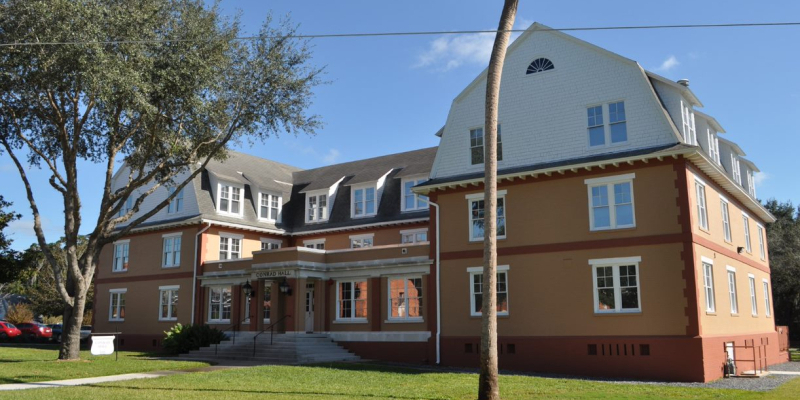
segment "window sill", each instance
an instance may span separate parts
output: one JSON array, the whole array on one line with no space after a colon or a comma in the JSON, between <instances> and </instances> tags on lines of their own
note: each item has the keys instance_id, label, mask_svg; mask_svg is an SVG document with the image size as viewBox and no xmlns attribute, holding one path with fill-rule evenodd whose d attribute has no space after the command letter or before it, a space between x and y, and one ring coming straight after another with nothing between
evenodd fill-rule
<instances>
[{"instance_id":1,"label":"window sill","mask_svg":"<svg viewBox=\"0 0 800 400\"><path fill-rule=\"evenodd\" d=\"M175 269L180 267L180 265L162 265L162 269Z\"/></svg>"},{"instance_id":2,"label":"window sill","mask_svg":"<svg viewBox=\"0 0 800 400\"><path fill-rule=\"evenodd\" d=\"M624 311L604 312L600 312L596 310L595 309L594 315L597 316L636 316L641 315L643 314L641 310L629 311Z\"/></svg>"},{"instance_id":3,"label":"window sill","mask_svg":"<svg viewBox=\"0 0 800 400\"><path fill-rule=\"evenodd\" d=\"M711 235L709 228L704 228L700 226L697 226L698 230L705 233L709 235Z\"/></svg>"},{"instance_id":4,"label":"window sill","mask_svg":"<svg viewBox=\"0 0 800 400\"><path fill-rule=\"evenodd\" d=\"M333 321L333 324L364 324L369 323L367 319L337 319Z\"/></svg>"},{"instance_id":5,"label":"window sill","mask_svg":"<svg viewBox=\"0 0 800 400\"><path fill-rule=\"evenodd\" d=\"M731 313L731 315L730 313L731 317L737 317L741 316L737 313Z\"/></svg>"},{"instance_id":6,"label":"window sill","mask_svg":"<svg viewBox=\"0 0 800 400\"><path fill-rule=\"evenodd\" d=\"M497 316L499 318L507 318L510 316L508 312L504 312L506 313L498 313ZM477 319L482 318L482 314L472 314L471 313L470 318Z\"/></svg>"},{"instance_id":7,"label":"window sill","mask_svg":"<svg viewBox=\"0 0 800 400\"><path fill-rule=\"evenodd\" d=\"M422 323L424 322L423 318L411 318L407 319L390 319L384 320L384 323L391 324L405 324L418 323Z\"/></svg>"},{"instance_id":8,"label":"window sill","mask_svg":"<svg viewBox=\"0 0 800 400\"><path fill-rule=\"evenodd\" d=\"M211 320L207 321L207 324L221 325L222 324L229 324L232 322L229 320Z\"/></svg>"},{"instance_id":9,"label":"window sill","mask_svg":"<svg viewBox=\"0 0 800 400\"><path fill-rule=\"evenodd\" d=\"M217 212L218 215L231 217L238 218L243 218L243 216L242 214L238 214L220 211Z\"/></svg>"},{"instance_id":10,"label":"window sill","mask_svg":"<svg viewBox=\"0 0 800 400\"><path fill-rule=\"evenodd\" d=\"M124 322L124 319L109 319L109 322Z\"/></svg>"},{"instance_id":11,"label":"window sill","mask_svg":"<svg viewBox=\"0 0 800 400\"><path fill-rule=\"evenodd\" d=\"M374 217L378 214L376 213L372 214L360 215L351 215L351 218L354 219L362 219L367 218Z\"/></svg>"},{"instance_id":12,"label":"window sill","mask_svg":"<svg viewBox=\"0 0 800 400\"><path fill-rule=\"evenodd\" d=\"M590 232L597 233L607 232L612 231L620 231L633 230L636 228L636 224L631 226L616 227L604 228L590 228Z\"/></svg>"},{"instance_id":13,"label":"window sill","mask_svg":"<svg viewBox=\"0 0 800 400\"><path fill-rule=\"evenodd\" d=\"M752 315L751 313L752 318L758 318L758 315Z\"/></svg>"},{"instance_id":14,"label":"window sill","mask_svg":"<svg viewBox=\"0 0 800 400\"><path fill-rule=\"evenodd\" d=\"M177 318L159 318L158 321L161 322L173 322L177 321Z\"/></svg>"},{"instance_id":15,"label":"window sill","mask_svg":"<svg viewBox=\"0 0 800 400\"><path fill-rule=\"evenodd\" d=\"M124 273L129 271L126 269L124 270L112 270L112 273Z\"/></svg>"},{"instance_id":16,"label":"window sill","mask_svg":"<svg viewBox=\"0 0 800 400\"><path fill-rule=\"evenodd\" d=\"M469 243L480 243L484 241L483 237L479 239L471 239L470 238ZM495 239L500 240L505 240L508 238L505 236L499 236Z\"/></svg>"},{"instance_id":17,"label":"window sill","mask_svg":"<svg viewBox=\"0 0 800 400\"><path fill-rule=\"evenodd\" d=\"M713 311L708 311L707 310L706 315L711 316L717 316L717 313Z\"/></svg>"},{"instance_id":18,"label":"window sill","mask_svg":"<svg viewBox=\"0 0 800 400\"><path fill-rule=\"evenodd\" d=\"M323 223L328 222L328 219L324 219L326 220L318 220L310 221L306 220L305 223L308 224L319 224Z\"/></svg>"}]
</instances>

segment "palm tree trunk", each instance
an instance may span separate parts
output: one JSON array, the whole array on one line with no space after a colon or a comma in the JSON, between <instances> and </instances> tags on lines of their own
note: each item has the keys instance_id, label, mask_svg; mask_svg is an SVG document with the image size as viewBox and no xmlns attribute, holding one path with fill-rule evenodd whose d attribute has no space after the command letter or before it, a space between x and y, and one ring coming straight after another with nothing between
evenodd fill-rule
<instances>
[{"instance_id":1,"label":"palm tree trunk","mask_svg":"<svg viewBox=\"0 0 800 400\"><path fill-rule=\"evenodd\" d=\"M496 242L497 232L497 133L498 107L501 77L506 51L519 0L506 0L504 5L495 39L488 69L485 108L485 150L484 245L484 256L481 345L480 354L480 372L478 396L479 400L495 400L500 399L498 378L496 286L497 248Z\"/></svg>"}]
</instances>

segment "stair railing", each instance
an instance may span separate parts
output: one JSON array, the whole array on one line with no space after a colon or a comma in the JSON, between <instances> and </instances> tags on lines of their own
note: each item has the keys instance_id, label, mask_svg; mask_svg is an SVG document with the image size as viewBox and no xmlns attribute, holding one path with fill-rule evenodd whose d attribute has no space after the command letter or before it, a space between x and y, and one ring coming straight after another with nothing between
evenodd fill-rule
<instances>
[{"instance_id":1,"label":"stair railing","mask_svg":"<svg viewBox=\"0 0 800 400\"><path fill-rule=\"evenodd\" d=\"M235 345L236 335L236 333L240 326L242 322L249 320L253 316L248 316L248 317L234 324L222 331L223 334L228 331L231 331L233 335L232 336L232 344ZM217 355L218 351L218 347L220 343L216 343L215 346L215 355Z\"/></svg>"},{"instance_id":2,"label":"stair railing","mask_svg":"<svg viewBox=\"0 0 800 400\"><path fill-rule=\"evenodd\" d=\"M258 336L268 331L270 332L270 345L274 344L273 343L274 331L274 327L279 323L283 321L288 318L291 318L291 315L285 315L272 324L265 328L253 337L253 357L256 353L256 345Z\"/></svg>"}]
</instances>

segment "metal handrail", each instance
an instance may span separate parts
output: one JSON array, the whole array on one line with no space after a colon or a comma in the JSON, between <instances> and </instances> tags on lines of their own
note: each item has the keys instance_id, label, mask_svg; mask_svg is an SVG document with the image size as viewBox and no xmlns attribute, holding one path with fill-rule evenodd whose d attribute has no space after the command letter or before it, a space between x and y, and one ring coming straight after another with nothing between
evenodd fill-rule
<instances>
[{"instance_id":1,"label":"metal handrail","mask_svg":"<svg viewBox=\"0 0 800 400\"><path fill-rule=\"evenodd\" d=\"M222 333L224 333L230 330L232 330L233 335L232 344L235 345L236 334L238 327L240 327L241 323L248 320L254 316L248 316L247 318L243 319L237 323L233 324L229 327L222 331ZM218 345L221 343L216 343L215 346L215 355L217 354L218 350Z\"/></svg>"},{"instance_id":2,"label":"metal handrail","mask_svg":"<svg viewBox=\"0 0 800 400\"><path fill-rule=\"evenodd\" d=\"M256 345L258 336L268 331L270 332L270 345L274 344L273 343L274 331L274 327L279 323L283 321L288 318L291 318L291 315L285 315L264 329L254 336L253 341L253 356L256 352Z\"/></svg>"}]
</instances>

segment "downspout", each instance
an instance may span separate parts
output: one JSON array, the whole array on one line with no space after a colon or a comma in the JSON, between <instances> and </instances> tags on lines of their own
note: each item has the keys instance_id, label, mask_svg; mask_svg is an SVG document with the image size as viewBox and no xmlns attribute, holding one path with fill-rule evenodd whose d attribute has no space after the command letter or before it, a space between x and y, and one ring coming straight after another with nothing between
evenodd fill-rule
<instances>
[{"instance_id":1,"label":"downspout","mask_svg":"<svg viewBox=\"0 0 800 400\"><path fill-rule=\"evenodd\" d=\"M196 288L197 272L198 267L197 263L198 251L198 242L200 235L207 231L211 226L211 222L208 222L208 225L197 233L195 237L194 250L193 274L192 285L192 306L190 324L194 325L195 319Z\"/></svg>"},{"instance_id":2,"label":"downspout","mask_svg":"<svg viewBox=\"0 0 800 400\"><path fill-rule=\"evenodd\" d=\"M435 253L436 275L436 365L440 364L441 353L440 348L441 324L441 309L440 260L440 206L433 202L427 199L427 203L436 209L436 230L435 234L436 246Z\"/></svg>"}]
</instances>

